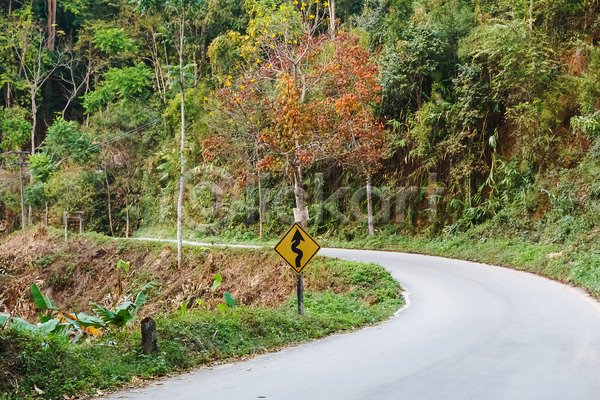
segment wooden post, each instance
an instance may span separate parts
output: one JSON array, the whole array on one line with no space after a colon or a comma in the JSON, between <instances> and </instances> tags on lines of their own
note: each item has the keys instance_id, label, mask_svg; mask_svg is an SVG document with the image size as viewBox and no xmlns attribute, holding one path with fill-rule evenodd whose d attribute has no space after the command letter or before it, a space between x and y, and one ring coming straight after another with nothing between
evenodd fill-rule
<instances>
[{"instance_id":1,"label":"wooden post","mask_svg":"<svg viewBox=\"0 0 600 400\"><path fill-rule=\"evenodd\" d=\"M144 354L148 355L152 353L157 351L157 343L156 326L156 322L152 318L148 317L141 321L142 349Z\"/></svg>"},{"instance_id":2,"label":"wooden post","mask_svg":"<svg viewBox=\"0 0 600 400\"><path fill-rule=\"evenodd\" d=\"M20 164L20 190L21 212L22 216L21 220L22 224L22 229L25 229L26 221L25 207L24 200L24 183L23 164L24 166L23 152L19 152Z\"/></svg>"},{"instance_id":3,"label":"wooden post","mask_svg":"<svg viewBox=\"0 0 600 400\"><path fill-rule=\"evenodd\" d=\"M81 235L83 226L84 212L82 211L73 211L75 212L64 211L63 215L65 227L65 240L67 240L68 228L68 223L71 222L78 222L79 224L79 232Z\"/></svg>"},{"instance_id":4,"label":"wooden post","mask_svg":"<svg viewBox=\"0 0 600 400\"><path fill-rule=\"evenodd\" d=\"M67 236L68 222L68 218L67 211L64 211L63 216L64 223L65 227L65 240L66 242L68 238Z\"/></svg>"}]
</instances>

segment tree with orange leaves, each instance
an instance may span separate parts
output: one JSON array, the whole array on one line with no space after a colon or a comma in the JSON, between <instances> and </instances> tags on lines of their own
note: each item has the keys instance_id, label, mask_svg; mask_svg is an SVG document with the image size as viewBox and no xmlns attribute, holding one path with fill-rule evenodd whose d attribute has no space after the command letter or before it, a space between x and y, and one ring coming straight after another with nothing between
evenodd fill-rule
<instances>
[{"instance_id":1,"label":"tree with orange leaves","mask_svg":"<svg viewBox=\"0 0 600 400\"><path fill-rule=\"evenodd\" d=\"M286 172L293 182L296 206L300 211L304 208L303 171L319 158L320 138L319 131L313 120L320 79L324 71L323 46L330 37L319 33L326 24L327 4L311 0L277 5L267 1L254 2L250 11L252 17L247 31L254 47L256 59L246 76L241 78L238 84L233 85L233 79L229 76L220 95L227 109L213 111L214 116L243 126L240 137L244 143L253 143L254 147L262 149L256 157L261 159L257 162L257 167L276 169ZM301 213L301 224L307 228L306 214Z\"/></svg>"},{"instance_id":2,"label":"tree with orange leaves","mask_svg":"<svg viewBox=\"0 0 600 400\"><path fill-rule=\"evenodd\" d=\"M334 56L325 68L326 73L323 78L323 90L326 96L318 110L324 111L324 115L318 119L322 132L331 132L327 135L326 146L329 156L340 164L360 174L366 180L366 186L368 217L368 227L370 235L374 235L374 226L372 192L372 175L381 167L386 152L385 137L386 132L382 123L376 120L371 106L380 101L381 86L377 83L378 66L370 60L370 53L360 45L357 37L342 32L333 42Z\"/></svg>"}]
</instances>

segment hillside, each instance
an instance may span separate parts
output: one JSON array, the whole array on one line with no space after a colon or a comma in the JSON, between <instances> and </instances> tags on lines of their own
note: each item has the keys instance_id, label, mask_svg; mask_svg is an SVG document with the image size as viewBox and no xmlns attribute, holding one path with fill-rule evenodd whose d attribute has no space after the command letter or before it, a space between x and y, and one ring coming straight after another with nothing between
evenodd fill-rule
<instances>
[{"instance_id":1,"label":"hillside","mask_svg":"<svg viewBox=\"0 0 600 400\"><path fill-rule=\"evenodd\" d=\"M0 149L5 151L0 176L0 232L7 233L21 226L19 171L22 160L25 190L23 208L26 224L47 220L60 227L64 210L84 210L87 230L128 237L137 229L173 224L181 214L184 228L201 235L220 235L232 230L275 237L288 225L291 208L308 204L312 232L336 236L359 228L372 234L388 226L405 233L433 236L463 232L490 221L492 234L520 235L533 242L559 243L584 233L596 224L599 191L598 174L600 39L599 6L596 1L430 0L300 2L251 0L236 2L219 0L154 3L140 0L136 2L61 3L50 15L41 6L8 1L0 18L5 35L1 37Z\"/></svg>"},{"instance_id":2,"label":"hillside","mask_svg":"<svg viewBox=\"0 0 600 400\"><path fill-rule=\"evenodd\" d=\"M295 273L270 249L201 248L191 247L186 251L183 269L177 269L176 250L173 245L143 242L135 240L119 241L97 235L76 236L65 242L62 232L39 227L33 230L13 235L0 246L0 267L2 271L0 282L0 311L23 317L33 321L37 318L35 305L32 300L29 288L33 283L54 300L61 311L91 313L90 302L114 308L150 281L159 282L158 288L152 291L139 317L171 314L185 304L187 309L216 309L217 304L223 303L223 293L228 290L239 304L250 307L279 307L295 294L296 284ZM306 272L306 290L310 292L332 291L339 294L348 293L355 289L336 268L336 263L317 257ZM117 262L121 259L131 263L128 272L117 269ZM215 292L211 291L215 274L222 275L222 282Z\"/></svg>"},{"instance_id":3,"label":"hillside","mask_svg":"<svg viewBox=\"0 0 600 400\"><path fill-rule=\"evenodd\" d=\"M402 291L398 283L381 266L316 257L305 272L305 315L297 315L295 288L295 273L268 249L186 248L184 268L176 269L176 246L132 240L116 240L96 234L75 235L66 242L61 231L39 227L9 236L0 246L0 319L10 315L17 318L0 329L0 399L75 398L94 395L126 385L140 385L156 377L183 371L199 366L238 359L386 320L403 305ZM137 294L141 287L153 280L157 284L147 293L147 300L130 322L121 326L114 323L106 323L96 331L56 327L50 334L17 326L19 316L39 327L39 320L49 313L51 320L59 320L59 312L84 318L82 314L101 315L90 307L91 301L113 310ZM141 351L140 320L148 315L156 321L158 351L148 356ZM57 310L38 309L29 286L36 283L43 294L54 300ZM120 258L130 261L129 270L115 268ZM235 304L227 300L226 292L233 296ZM218 285L217 276L223 277Z\"/></svg>"}]
</instances>

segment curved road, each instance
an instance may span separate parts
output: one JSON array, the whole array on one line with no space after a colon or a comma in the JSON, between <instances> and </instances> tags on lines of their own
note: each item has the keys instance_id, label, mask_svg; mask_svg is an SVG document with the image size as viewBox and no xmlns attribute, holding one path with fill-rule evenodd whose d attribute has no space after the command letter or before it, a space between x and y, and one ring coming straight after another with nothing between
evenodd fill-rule
<instances>
[{"instance_id":1,"label":"curved road","mask_svg":"<svg viewBox=\"0 0 600 400\"><path fill-rule=\"evenodd\" d=\"M480 400L506 399L575 400L600 399L600 308L581 291L534 275L502 268L436 257L377 251L322 249L320 255L380 263L408 290L410 305L387 322L352 333L337 335L274 353L265 354L248 361L199 370L140 389L117 393L105 399L251 400L259 398L289 400L475 399Z\"/></svg>"}]
</instances>

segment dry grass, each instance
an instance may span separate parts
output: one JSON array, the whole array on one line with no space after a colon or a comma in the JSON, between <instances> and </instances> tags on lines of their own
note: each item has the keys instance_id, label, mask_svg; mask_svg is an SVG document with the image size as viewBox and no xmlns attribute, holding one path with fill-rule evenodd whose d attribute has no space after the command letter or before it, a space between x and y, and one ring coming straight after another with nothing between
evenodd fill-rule
<instances>
[{"instance_id":1,"label":"dry grass","mask_svg":"<svg viewBox=\"0 0 600 400\"><path fill-rule=\"evenodd\" d=\"M141 316L172 312L186 302L187 308L203 308L214 309L218 303L223 303L223 291L229 291L240 304L259 307L275 307L286 301L295 291L296 277L292 270L286 265L269 249L185 248L184 265L180 270L176 266L176 249L174 245L142 242L130 240L115 240L95 235L76 236L65 242L59 231L47 231L43 227L10 236L0 247L0 267L8 275L0 276L0 312L9 312L35 321L35 309L29 289L31 284L37 283L44 292L54 299L60 309L71 312L90 312L89 301L113 308L149 281L156 280L161 284L161 288L151 294ZM351 290L325 266L325 262L317 257L306 271L305 286L310 291L332 290L339 293ZM119 259L132 262L129 272L119 271L122 291L118 289L120 280L115 266ZM213 295L210 290L216 273L223 276L223 282ZM202 299L203 305L197 303Z\"/></svg>"}]
</instances>

